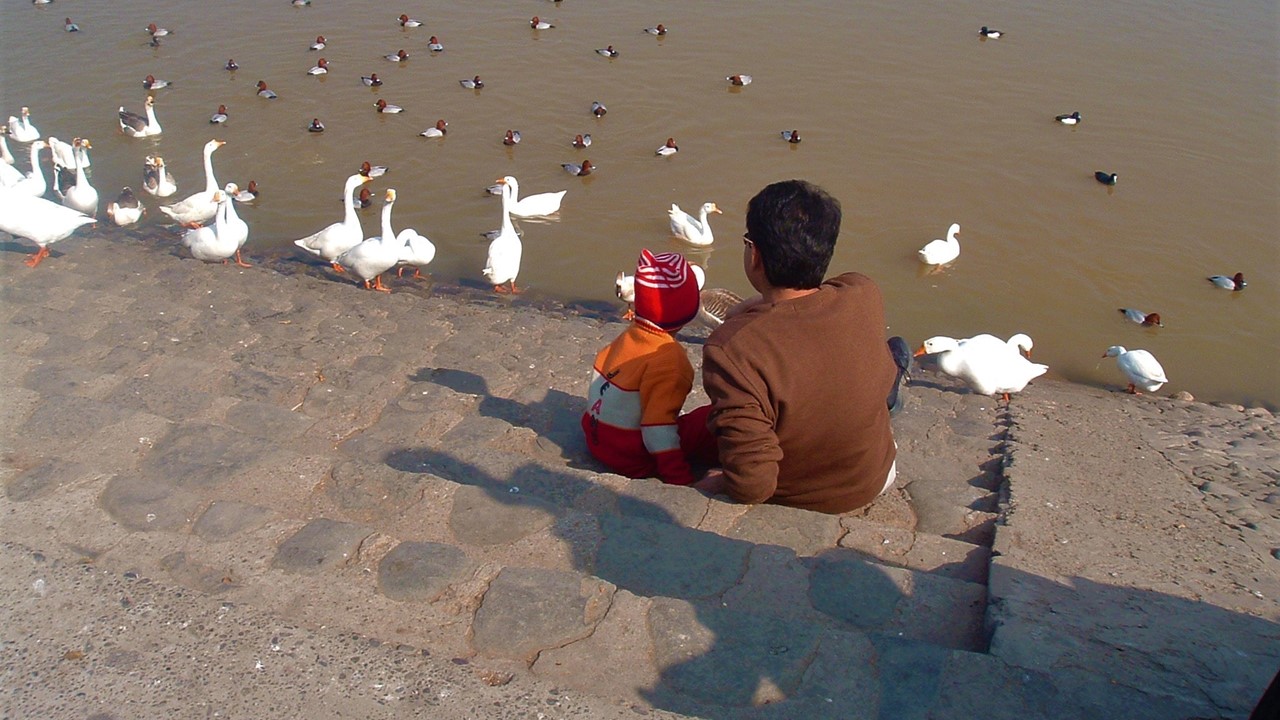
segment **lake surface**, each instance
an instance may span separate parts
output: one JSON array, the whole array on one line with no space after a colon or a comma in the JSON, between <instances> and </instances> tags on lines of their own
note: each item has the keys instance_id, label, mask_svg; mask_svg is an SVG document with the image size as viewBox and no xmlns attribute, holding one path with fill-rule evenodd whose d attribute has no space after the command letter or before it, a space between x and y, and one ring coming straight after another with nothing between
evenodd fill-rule
<instances>
[{"instance_id":1,"label":"lake surface","mask_svg":"<svg viewBox=\"0 0 1280 720\"><path fill-rule=\"evenodd\" d=\"M1124 384L1114 361L1099 359L1109 344L1146 348L1158 356L1171 380L1160 393L1187 390L1200 399L1280 406L1280 299L1276 226L1280 216L1280 32L1274 0L1011 2L586 2L385 3L320 1L301 9L285 1L31 3L0 4L0 118L28 105L43 136L90 137L94 147L91 177L106 205L124 184L139 188L144 156L162 154L180 184L175 200L203 188L200 149L213 136L228 142L213 156L218 182L257 180L263 195L238 211L251 225L248 257L295 256L291 242L340 219L342 182L365 160L392 168L371 190L398 189L393 226L417 228L439 247L431 272L437 282L480 284L487 246L479 233L499 226L499 201L482 190L503 174L518 177L523 194L568 189L558 220L521 224L526 249L519 281L534 298L612 301L615 271L633 268L640 247L680 249L707 268L709 283L749 293L740 265L745 203L769 182L798 176L820 184L842 201L846 217L831 272L855 269L874 277L884 290L890 332L917 344L927 336L1029 333L1053 376L1098 385ZM668 235L666 210L673 202L690 211L708 200L719 204L711 249L685 247ZM175 82L154 94L164 134L144 141L119 134L116 108L142 109L146 74ZM915 251L960 222L961 257L941 272L923 273ZM1167 327L1148 330L1123 320L1120 306L1159 312ZM1204 277L1241 271L1251 283L1243 293L1216 290ZM599 168L586 178L569 177L559 165L587 159ZM144 28L151 21L175 31L154 49ZM443 140L417 136L442 117L450 124ZM379 234L377 206L361 213L366 236ZM400 115L379 115L372 106L379 97L406 108ZM220 128L207 123L219 103L227 105L231 120ZM403 29L395 19L402 11L426 22L422 28ZM681 149L671 158L653 154L670 135ZM1052 117L1078 110L1085 120L1072 129ZM584 151L569 146L576 133L590 133L596 142ZM1094 181L1097 169L1120 174L1114 189ZM150 225L163 223L155 199L144 195ZM258 79L280 94L273 102L255 97ZM983 24L1007 32L999 41L978 39ZM487 85L477 93L457 83L478 73ZM725 75L754 75L748 87L729 88ZM330 63L328 76L306 75L321 55ZM509 127L524 135L514 149L499 142ZM534 32L528 22L535 13L558 27ZM403 47L411 57L399 65L381 59ZM372 71L386 81L376 90L359 82ZM799 129L803 143L782 142L782 129ZM425 47L434 33L447 48L434 56ZM664 38L641 32L660 21L670 29ZM322 135L305 132L313 116L328 126ZM621 52L615 60L592 52L608 44ZM597 99L610 108L599 120L588 109ZM323 52L307 50L320 33L329 40ZM25 171L25 144L9 143ZM63 32L67 14L83 31ZM77 252L74 237L58 249Z\"/></svg>"}]
</instances>

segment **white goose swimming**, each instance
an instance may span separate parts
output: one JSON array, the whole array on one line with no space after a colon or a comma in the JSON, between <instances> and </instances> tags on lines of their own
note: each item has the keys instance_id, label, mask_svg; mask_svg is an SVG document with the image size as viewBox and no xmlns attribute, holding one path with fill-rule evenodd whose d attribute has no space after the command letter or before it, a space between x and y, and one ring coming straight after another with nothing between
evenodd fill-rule
<instances>
[{"instance_id":1,"label":"white goose swimming","mask_svg":"<svg viewBox=\"0 0 1280 720\"><path fill-rule=\"evenodd\" d=\"M156 118L154 107L154 100L153 96L148 96L145 102L145 116L128 111L121 105L118 111L119 124L123 133L131 137L139 138L152 136L161 134L162 129Z\"/></svg>"},{"instance_id":2,"label":"white goose swimming","mask_svg":"<svg viewBox=\"0 0 1280 720\"><path fill-rule=\"evenodd\" d=\"M6 140L7 134L7 128L0 128L0 174L0 188L11 187L24 179L27 176L15 167L15 159L10 152Z\"/></svg>"},{"instance_id":3,"label":"white goose swimming","mask_svg":"<svg viewBox=\"0 0 1280 720\"><path fill-rule=\"evenodd\" d=\"M398 264L402 245L397 240L392 229L390 219L396 196L395 189L389 189L385 192L384 205L381 215L381 235L368 238L345 251L336 258L334 267L341 266L362 280L365 288L390 293L391 290L382 284L380 275Z\"/></svg>"},{"instance_id":4,"label":"white goose swimming","mask_svg":"<svg viewBox=\"0 0 1280 720\"><path fill-rule=\"evenodd\" d=\"M11 153L7 143L8 129L7 125L0 127L0 162L11 166L15 164L16 160Z\"/></svg>"},{"instance_id":5,"label":"white goose swimming","mask_svg":"<svg viewBox=\"0 0 1280 720\"><path fill-rule=\"evenodd\" d=\"M32 241L38 245L39 250L25 261L28 266L35 267L49 254L48 246L70 235L81 226L93 223L94 219L74 210L40 198L21 194L9 189L0 189L0 230Z\"/></svg>"},{"instance_id":6,"label":"white goose swimming","mask_svg":"<svg viewBox=\"0 0 1280 720\"><path fill-rule=\"evenodd\" d=\"M122 227L137 223L145 213L145 208L140 202L129 186L125 186L115 200L107 206L107 215L115 224Z\"/></svg>"},{"instance_id":7,"label":"white goose swimming","mask_svg":"<svg viewBox=\"0 0 1280 720\"><path fill-rule=\"evenodd\" d=\"M20 117L9 116L8 122L9 135L17 142L33 142L40 139L40 133L36 127L31 123L29 109L28 107L22 107L20 113Z\"/></svg>"},{"instance_id":8,"label":"white goose swimming","mask_svg":"<svg viewBox=\"0 0 1280 720\"><path fill-rule=\"evenodd\" d=\"M205 189L171 205L161 206L160 210L179 224L190 225L202 223L214 218L217 212L217 203L213 195L221 190L215 178L212 163L212 154L226 142L213 139L205 144L202 152L206 183Z\"/></svg>"},{"instance_id":9,"label":"white goose swimming","mask_svg":"<svg viewBox=\"0 0 1280 720\"><path fill-rule=\"evenodd\" d=\"M335 261L339 255L358 244L364 239L361 226L356 213L352 196L356 188L363 184L372 181L371 177L357 173L346 179L343 192L344 216L342 221L330 225L313 235L294 241L295 245L333 264L336 269L340 269Z\"/></svg>"},{"instance_id":10,"label":"white goose swimming","mask_svg":"<svg viewBox=\"0 0 1280 720\"><path fill-rule=\"evenodd\" d=\"M54 137L50 136L46 141L51 151L54 166L73 170L77 159L85 168L89 168L92 164L87 150L92 147L87 141L82 145L75 144L81 139L76 137L71 144Z\"/></svg>"},{"instance_id":11,"label":"white goose swimming","mask_svg":"<svg viewBox=\"0 0 1280 720\"><path fill-rule=\"evenodd\" d=\"M709 202L702 205L699 218L695 218L682 210L678 205L673 203L669 211L670 227L672 234L693 245L700 246L707 246L712 244L714 240L713 234L708 221L708 213L722 213L714 202Z\"/></svg>"},{"instance_id":12,"label":"white goose swimming","mask_svg":"<svg viewBox=\"0 0 1280 720\"><path fill-rule=\"evenodd\" d=\"M1019 352L1019 347L1029 345L1029 337L1016 335L1008 342L990 335L983 334L961 341L945 336L935 336L925 341L915 355L936 354L939 367L943 372L964 381L973 391L985 395L1003 395L1007 403L1009 394L1021 391L1029 381L1047 371L1048 367L1042 364L1032 363Z\"/></svg>"},{"instance_id":13,"label":"white goose swimming","mask_svg":"<svg viewBox=\"0 0 1280 720\"><path fill-rule=\"evenodd\" d=\"M22 179L7 188L21 195L39 198L46 193L48 186L40 166L39 152L48 146L43 140L37 140L30 145L30 162L31 168Z\"/></svg>"},{"instance_id":14,"label":"white goose swimming","mask_svg":"<svg viewBox=\"0 0 1280 720\"><path fill-rule=\"evenodd\" d=\"M168 173L163 158L159 156L148 156L144 162L143 189L156 197L168 197L176 193L177 189L176 180Z\"/></svg>"},{"instance_id":15,"label":"white goose swimming","mask_svg":"<svg viewBox=\"0 0 1280 720\"><path fill-rule=\"evenodd\" d=\"M512 176L505 176L500 182L510 189L512 198L509 210L512 216L524 218L552 215L560 210L561 202L567 191L550 192L530 195L524 198L518 198L519 188L518 181Z\"/></svg>"},{"instance_id":16,"label":"white goose swimming","mask_svg":"<svg viewBox=\"0 0 1280 720\"><path fill-rule=\"evenodd\" d=\"M1144 349L1128 350L1124 347L1116 345L1109 347L1102 357L1116 357L1118 365L1129 380L1127 391L1131 394L1137 394L1139 389L1153 393L1168 381L1162 366L1150 352Z\"/></svg>"},{"instance_id":17,"label":"white goose swimming","mask_svg":"<svg viewBox=\"0 0 1280 720\"><path fill-rule=\"evenodd\" d=\"M930 265L942 265L954 261L960 253L960 248L957 237L960 227L959 223L953 223L949 228L945 239L936 239L928 243L918 251L918 256L921 262Z\"/></svg>"},{"instance_id":18,"label":"white goose swimming","mask_svg":"<svg viewBox=\"0 0 1280 720\"><path fill-rule=\"evenodd\" d=\"M230 206L230 200L220 190L216 190L212 196L218 210L215 215L213 224L189 229L183 235L182 242L191 252L196 259L206 262L220 262L224 263L235 254L238 248L238 239L226 232L226 215L225 208Z\"/></svg>"},{"instance_id":19,"label":"white goose swimming","mask_svg":"<svg viewBox=\"0 0 1280 720\"><path fill-rule=\"evenodd\" d=\"M498 236L489 245L486 264L482 272L498 293L518 293L515 283L520 267L522 252L522 243L511 221L510 209L513 195L511 186L507 184L505 178L499 181L502 187L502 225ZM509 284L509 290L503 287L504 282Z\"/></svg>"},{"instance_id":20,"label":"white goose swimming","mask_svg":"<svg viewBox=\"0 0 1280 720\"><path fill-rule=\"evenodd\" d=\"M89 182L85 173L83 165L79 162L79 155L73 152L74 166L74 184L64 189L56 182L54 189L63 204L91 217L95 217L99 204L99 193ZM77 137L74 142L77 149L83 145L88 145L88 141ZM55 176L66 171L55 169Z\"/></svg>"}]
</instances>

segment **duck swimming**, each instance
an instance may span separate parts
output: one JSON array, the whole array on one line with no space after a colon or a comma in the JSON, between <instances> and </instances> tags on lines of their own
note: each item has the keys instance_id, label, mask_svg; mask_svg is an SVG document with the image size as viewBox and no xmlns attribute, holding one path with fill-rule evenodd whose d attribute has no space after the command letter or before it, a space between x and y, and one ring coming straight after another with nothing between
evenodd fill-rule
<instances>
[{"instance_id":1,"label":"duck swimming","mask_svg":"<svg viewBox=\"0 0 1280 720\"><path fill-rule=\"evenodd\" d=\"M1228 290L1239 291L1244 289L1247 285L1243 272L1237 272L1233 276L1217 275L1209 276L1207 279L1217 287Z\"/></svg>"}]
</instances>

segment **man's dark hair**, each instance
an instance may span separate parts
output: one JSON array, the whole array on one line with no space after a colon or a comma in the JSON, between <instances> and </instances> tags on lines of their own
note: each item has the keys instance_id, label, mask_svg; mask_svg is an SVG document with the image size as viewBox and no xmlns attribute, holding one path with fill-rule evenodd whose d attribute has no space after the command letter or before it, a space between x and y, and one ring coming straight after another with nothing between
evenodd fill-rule
<instances>
[{"instance_id":1,"label":"man's dark hair","mask_svg":"<svg viewBox=\"0 0 1280 720\"><path fill-rule=\"evenodd\" d=\"M840 227L842 214L839 201L817 186L802 180L789 180L768 185L749 201L746 220L748 238L761 255L766 276L770 284L776 287L795 289L817 288L823 280L833 254Z\"/></svg>"}]
</instances>

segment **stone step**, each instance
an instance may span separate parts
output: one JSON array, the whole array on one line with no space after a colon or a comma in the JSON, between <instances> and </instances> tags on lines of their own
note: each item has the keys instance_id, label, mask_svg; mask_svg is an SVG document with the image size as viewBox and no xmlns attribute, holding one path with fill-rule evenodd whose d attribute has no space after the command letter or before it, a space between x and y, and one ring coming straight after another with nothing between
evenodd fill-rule
<instances>
[{"instance_id":1,"label":"stone step","mask_svg":"<svg viewBox=\"0 0 1280 720\"><path fill-rule=\"evenodd\" d=\"M383 648L395 648L394 666L420 655L452 660L488 684L502 684L523 667L535 678L561 688L552 695L583 697L583 690L649 715L653 708L715 718L892 718L1171 717L1177 705L1079 669L1026 670L989 655L945 648L884 633L814 624L810 618L757 616L748 606L640 597L596 578L536 568L478 568L448 549L401 542L372 569L367 563L385 543L366 529L334 522L306 525L281 544L281 553L252 577L238 574L234 537L281 535L271 516L228 505L206 511L189 536L155 568L149 568L127 540L90 563L46 537L27 538L21 547L4 544L5 567L16 568L15 594L45 593L66 603L68 588L89 582L109 594L113 606L124 608L124 618L107 624L136 631L151 617L171 628L179 621L196 620L190 632L207 633L206 623L242 622L249 616L282 618L274 634L251 634L236 641L271 669L309 643L315 633L348 638L368 677L383 677L386 670L370 660ZM378 696L394 701L417 686L388 685ZM146 653L148 635L123 645ZM102 662L96 642L87 645L91 661ZM162 543L174 533L152 533L149 544ZM470 578L450 587L445 581L454 576ZM337 555L316 554L320 543ZM457 616L474 617L470 629ZM134 660L151 663L152 655L139 655ZM211 612L198 610L203 598ZM177 611L171 599L184 599Z\"/></svg>"}]
</instances>

